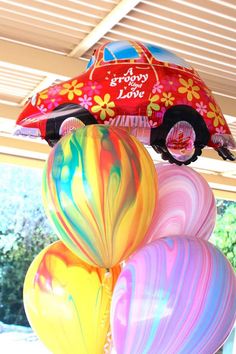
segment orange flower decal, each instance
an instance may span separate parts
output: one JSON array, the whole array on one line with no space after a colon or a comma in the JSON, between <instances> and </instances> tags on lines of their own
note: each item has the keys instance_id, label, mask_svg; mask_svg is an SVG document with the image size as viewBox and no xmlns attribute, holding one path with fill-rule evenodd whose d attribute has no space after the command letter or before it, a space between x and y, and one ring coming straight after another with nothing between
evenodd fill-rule
<instances>
[{"instance_id":1,"label":"orange flower decal","mask_svg":"<svg viewBox=\"0 0 236 354\"><path fill-rule=\"evenodd\" d=\"M79 89L85 85L82 83L77 83L77 80L73 80L71 84L70 83L66 83L62 85L63 89L60 91L60 95L68 95L68 98L70 101L73 100L75 95L77 96L81 96L82 95L82 91Z\"/></svg>"},{"instance_id":2,"label":"orange flower decal","mask_svg":"<svg viewBox=\"0 0 236 354\"><path fill-rule=\"evenodd\" d=\"M171 95L173 94L169 92L169 93L164 92L162 96L164 97L161 98L161 102L164 102L165 106L165 107L172 106L173 104L173 102L175 99L176 98Z\"/></svg>"},{"instance_id":3,"label":"orange flower decal","mask_svg":"<svg viewBox=\"0 0 236 354\"><path fill-rule=\"evenodd\" d=\"M40 92L39 92L37 101L37 105L39 105L43 102L41 101L44 100L48 98L48 89L46 89L44 90Z\"/></svg>"},{"instance_id":4,"label":"orange flower decal","mask_svg":"<svg viewBox=\"0 0 236 354\"><path fill-rule=\"evenodd\" d=\"M225 121L221 114L220 109L216 106L215 106L211 103L209 103L209 106L211 110L207 113L207 117L213 119L213 123L214 127L216 127L220 125L225 125Z\"/></svg>"},{"instance_id":5,"label":"orange flower decal","mask_svg":"<svg viewBox=\"0 0 236 354\"><path fill-rule=\"evenodd\" d=\"M197 99L201 98L200 97L199 93L197 92L201 89L198 86L194 85L193 81L192 79L188 79L188 81L187 81L182 78L180 78L179 81L183 86L179 87L178 92L182 94L188 93L187 94L187 99L188 101L192 101L193 97Z\"/></svg>"},{"instance_id":6,"label":"orange flower decal","mask_svg":"<svg viewBox=\"0 0 236 354\"><path fill-rule=\"evenodd\" d=\"M110 109L114 107L115 107L115 103L112 100L110 103L110 94L106 93L108 94L105 94L104 99L97 95L94 97L94 101L98 104L92 107L92 112L96 113L100 112L100 118L103 120L105 120L107 115L112 118L115 114L114 110Z\"/></svg>"}]
</instances>

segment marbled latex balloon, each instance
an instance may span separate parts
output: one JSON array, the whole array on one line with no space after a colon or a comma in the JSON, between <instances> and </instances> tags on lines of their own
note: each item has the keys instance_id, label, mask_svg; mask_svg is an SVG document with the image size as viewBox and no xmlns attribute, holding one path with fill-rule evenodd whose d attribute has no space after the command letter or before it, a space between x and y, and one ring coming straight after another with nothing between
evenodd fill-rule
<instances>
[{"instance_id":1,"label":"marbled latex balloon","mask_svg":"<svg viewBox=\"0 0 236 354\"><path fill-rule=\"evenodd\" d=\"M205 179L198 173L189 167L166 164L156 164L156 169L158 180L158 200L152 222L146 237L146 241L151 241L165 236L184 235L194 236L198 238L209 239L214 228L216 219L216 205L214 196L212 191Z\"/></svg>"},{"instance_id":2,"label":"marbled latex balloon","mask_svg":"<svg viewBox=\"0 0 236 354\"><path fill-rule=\"evenodd\" d=\"M60 238L72 251L85 261L92 265L109 268L127 257L136 250L142 241L150 224L155 206L157 190L156 174L154 164L143 145L127 133L119 128L100 125L89 125L74 132L62 138L51 152L46 165L43 182L44 205L48 215Z\"/></svg>"},{"instance_id":3,"label":"marbled latex balloon","mask_svg":"<svg viewBox=\"0 0 236 354\"><path fill-rule=\"evenodd\" d=\"M112 334L114 346L118 354L213 354L222 344L229 334L234 325L236 312L236 281L234 272L230 264L223 254L215 247L205 240L175 236L159 239L146 246L131 257L120 274L113 293L111 311L111 320Z\"/></svg>"},{"instance_id":4,"label":"marbled latex balloon","mask_svg":"<svg viewBox=\"0 0 236 354\"><path fill-rule=\"evenodd\" d=\"M120 272L119 266L110 269L109 273L104 269L100 269L87 264L82 261L66 248L62 242L58 241L45 249L38 255L32 263L26 275L24 286L24 303L28 319L32 327L44 344L55 354L104 354L104 348L107 339L107 335L110 325L109 321L110 305L113 289L116 281Z\"/></svg>"}]
</instances>

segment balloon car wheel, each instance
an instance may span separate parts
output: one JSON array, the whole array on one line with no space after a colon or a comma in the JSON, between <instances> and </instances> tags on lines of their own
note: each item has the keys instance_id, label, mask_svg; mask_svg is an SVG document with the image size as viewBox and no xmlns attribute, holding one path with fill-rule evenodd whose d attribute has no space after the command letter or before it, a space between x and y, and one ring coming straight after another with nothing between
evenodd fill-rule
<instances>
[{"instance_id":1,"label":"balloon car wheel","mask_svg":"<svg viewBox=\"0 0 236 354\"><path fill-rule=\"evenodd\" d=\"M187 165L197 160L198 158L202 153L202 148L196 147L195 146L195 151L191 158L185 161L180 161L174 158L173 155L169 152L167 148L160 147L158 146L152 145L153 148L156 152L161 154L161 158L166 161L168 161L172 164L175 164L180 166L183 165Z\"/></svg>"},{"instance_id":2,"label":"balloon car wheel","mask_svg":"<svg viewBox=\"0 0 236 354\"><path fill-rule=\"evenodd\" d=\"M71 131L82 127L86 125L97 124L96 120L87 109L77 104L71 103L65 103L55 108L48 120L46 126L46 138L45 138L49 145L53 147L60 139L63 136L67 133Z\"/></svg>"},{"instance_id":3,"label":"balloon car wheel","mask_svg":"<svg viewBox=\"0 0 236 354\"><path fill-rule=\"evenodd\" d=\"M207 145L210 138L210 134L202 117L198 112L191 107L186 105L176 105L168 109L165 114L161 126L152 130L151 135L151 145L155 151L161 154L163 160L168 160L170 163L174 163L178 165L187 165L197 160L198 156L202 155L202 149ZM174 152L175 148L177 152Z\"/></svg>"}]
</instances>

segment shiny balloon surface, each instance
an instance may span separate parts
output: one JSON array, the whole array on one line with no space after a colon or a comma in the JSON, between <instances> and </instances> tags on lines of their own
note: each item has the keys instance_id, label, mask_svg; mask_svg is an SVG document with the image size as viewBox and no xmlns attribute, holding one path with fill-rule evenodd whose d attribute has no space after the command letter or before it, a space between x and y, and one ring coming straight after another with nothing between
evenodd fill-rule
<instances>
[{"instance_id":1,"label":"shiny balloon surface","mask_svg":"<svg viewBox=\"0 0 236 354\"><path fill-rule=\"evenodd\" d=\"M59 238L76 254L82 259L92 265L108 268L117 264L137 249L143 239L150 224L155 206L157 190L156 174L154 164L143 145L120 128L100 125L90 125L79 129L61 139L51 152L45 170L43 182L44 205L52 224L55 228Z\"/></svg>"},{"instance_id":2,"label":"shiny balloon surface","mask_svg":"<svg viewBox=\"0 0 236 354\"><path fill-rule=\"evenodd\" d=\"M132 256L118 278L113 295L111 311L111 323L114 346L118 354L200 354L213 354L222 344L229 334L234 325L236 312L236 281L234 272L230 264L220 251L211 244L204 240L194 238L176 237L162 238L149 244Z\"/></svg>"},{"instance_id":3,"label":"shiny balloon surface","mask_svg":"<svg viewBox=\"0 0 236 354\"><path fill-rule=\"evenodd\" d=\"M96 268L83 262L68 249L64 245L60 240L41 251L40 253L31 264L26 276L24 286L24 305L28 319L32 327L38 336L47 347L55 354L104 354L104 346L106 345L107 335L110 325L109 320L110 306L113 289L118 276L120 272L120 265L110 269L109 273L104 269Z\"/></svg>"},{"instance_id":4,"label":"shiny balloon surface","mask_svg":"<svg viewBox=\"0 0 236 354\"><path fill-rule=\"evenodd\" d=\"M185 166L180 166L160 163L155 165L158 178L158 200L152 222L146 237L146 241L151 241L161 237L179 235L195 236L206 240L210 238L216 222L216 202L212 190L204 178L200 174L189 167Z\"/></svg>"}]
</instances>

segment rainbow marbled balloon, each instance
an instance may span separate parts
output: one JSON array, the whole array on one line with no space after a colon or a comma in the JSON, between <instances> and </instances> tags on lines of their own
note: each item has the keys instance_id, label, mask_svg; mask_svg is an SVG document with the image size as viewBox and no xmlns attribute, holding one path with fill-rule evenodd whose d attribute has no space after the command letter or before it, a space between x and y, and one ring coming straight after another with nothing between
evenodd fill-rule
<instances>
[{"instance_id":1,"label":"rainbow marbled balloon","mask_svg":"<svg viewBox=\"0 0 236 354\"><path fill-rule=\"evenodd\" d=\"M146 237L146 241L152 241L159 238L167 236L182 235L193 236L207 240L211 235L215 225L216 217L216 202L212 191L205 179L198 173L189 167L166 164L156 164L156 170L158 177L158 201L152 222Z\"/></svg>"},{"instance_id":2,"label":"rainbow marbled balloon","mask_svg":"<svg viewBox=\"0 0 236 354\"><path fill-rule=\"evenodd\" d=\"M60 240L45 249L38 255L32 263L26 275L24 286L24 303L28 319L32 327L45 345L55 354L104 354L104 347L106 343L107 335L110 325L109 320L110 306L113 289L116 281L120 272L120 267L118 266L111 268L108 274L105 269L94 267L83 262L68 249L64 245Z\"/></svg>"},{"instance_id":3,"label":"rainbow marbled balloon","mask_svg":"<svg viewBox=\"0 0 236 354\"><path fill-rule=\"evenodd\" d=\"M111 309L111 326L114 346L118 354L213 354L221 346L233 327L236 315L236 281L234 272L228 261L220 251L207 241L200 239L174 236L157 240L146 246L130 258L118 279L113 293Z\"/></svg>"},{"instance_id":4,"label":"rainbow marbled balloon","mask_svg":"<svg viewBox=\"0 0 236 354\"><path fill-rule=\"evenodd\" d=\"M44 205L48 215L60 238L72 251L85 261L92 265L109 268L129 256L140 245L150 224L155 206L157 189L156 174L154 164L143 145L127 133L119 128L100 125L91 125L77 130L61 139L50 154L46 166L43 181L43 187Z\"/></svg>"}]
</instances>

